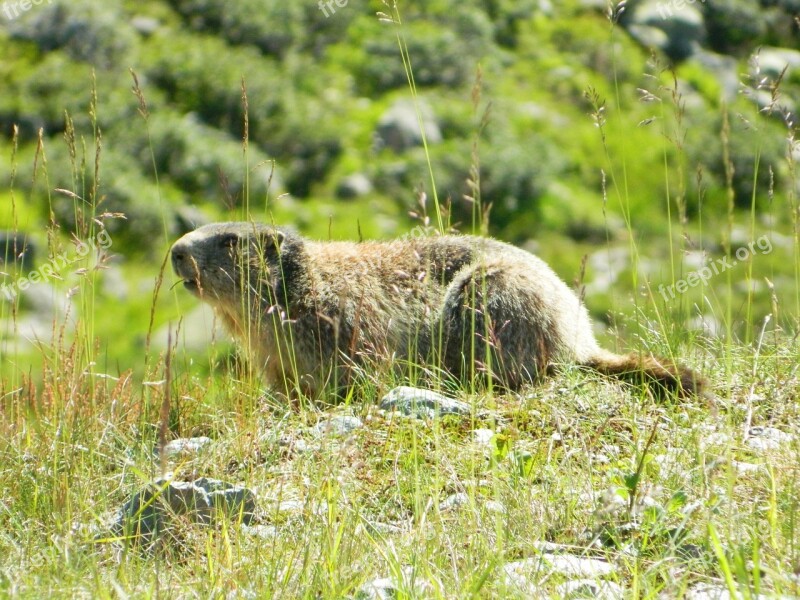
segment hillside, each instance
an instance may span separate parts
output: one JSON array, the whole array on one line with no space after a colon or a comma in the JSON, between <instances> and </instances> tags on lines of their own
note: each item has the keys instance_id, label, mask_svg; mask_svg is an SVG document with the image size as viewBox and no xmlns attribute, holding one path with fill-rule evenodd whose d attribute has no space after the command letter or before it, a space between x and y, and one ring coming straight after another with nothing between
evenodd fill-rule
<instances>
[{"instance_id":1,"label":"hillside","mask_svg":"<svg viewBox=\"0 0 800 600\"><path fill-rule=\"evenodd\" d=\"M800 2L796 0L436 0L399 2L355 0L60 0L13 2L0 2L0 462L0 597L427 598L787 598L800 596L799 459L800 360ZM569 364L558 364L543 382L513 393L441 376L438 364L406 364L401 357L357 363L347 389L315 399L270 389L214 317L171 273L167 250L180 235L215 220L261 220L292 227L309 238L345 240L407 238L456 231L491 235L538 254L584 298L604 348L678 361L708 380L703 395L677 395L634 382L630 385Z\"/></svg>"}]
</instances>

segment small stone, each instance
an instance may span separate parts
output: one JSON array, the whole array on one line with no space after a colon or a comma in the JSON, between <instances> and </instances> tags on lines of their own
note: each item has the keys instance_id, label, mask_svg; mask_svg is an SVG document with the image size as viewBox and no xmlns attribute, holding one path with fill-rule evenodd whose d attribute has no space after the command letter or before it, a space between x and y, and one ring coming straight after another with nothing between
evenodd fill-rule
<instances>
[{"instance_id":1,"label":"small stone","mask_svg":"<svg viewBox=\"0 0 800 600\"><path fill-rule=\"evenodd\" d=\"M526 593L536 593L541 576L553 571L566 577L572 577L590 579L612 575L616 569L606 561L567 554L544 553L540 556L509 563L503 566L506 576L506 584L516 587Z\"/></svg>"},{"instance_id":2,"label":"small stone","mask_svg":"<svg viewBox=\"0 0 800 600\"><path fill-rule=\"evenodd\" d=\"M415 388L407 386L398 386L385 395L380 404L380 409L388 411L396 411L408 415L414 415L420 418L432 418L442 415L456 415L465 416L471 413L470 405L430 390Z\"/></svg>"},{"instance_id":3,"label":"small stone","mask_svg":"<svg viewBox=\"0 0 800 600\"><path fill-rule=\"evenodd\" d=\"M738 474L743 475L755 473L762 469L761 465L733 460L731 463L736 470Z\"/></svg>"},{"instance_id":4,"label":"small stone","mask_svg":"<svg viewBox=\"0 0 800 600\"><path fill-rule=\"evenodd\" d=\"M763 427L758 426L750 428L746 442L748 446L754 450L774 450L779 448L783 445L791 442L794 439L792 435L772 427Z\"/></svg>"},{"instance_id":5,"label":"small stone","mask_svg":"<svg viewBox=\"0 0 800 600\"><path fill-rule=\"evenodd\" d=\"M203 436L188 438L179 438L171 441L166 444L163 449L164 454L168 457L173 457L177 455L182 455L197 454L203 448L212 442L211 438Z\"/></svg>"},{"instance_id":6,"label":"small stone","mask_svg":"<svg viewBox=\"0 0 800 600\"><path fill-rule=\"evenodd\" d=\"M135 30L143 36L148 37L157 31L160 26L160 22L154 18L140 15L136 15L131 19L130 23Z\"/></svg>"},{"instance_id":7,"label":"small stone","mask_svg":"<svg viewBox=\"0 0 800 600\"><path fill-rule=\"evenodd\" d=\"M440 511L445 512L455 510L469 503L469 494L462 492L448 496L445 500L440 503L439 508Z\"/></svg>"},{"instance_id":8,"label":"small stone","mask_svg":"<svg viewBox=\"0 0 800 600\"><path fill-rule=\"evenodd\" d=\"M484 506L487 512L493 513L502 514L506 512L505 506L501 503L497 501L493 500L489 500L485 502Z\"/></svg>"},{"instance_id":9,"label":"small stone","mask_svg":"<svg viewBox=\"0 0 800 600\"><path fill-rule=\"evenodd\" d=\"M276 537L278 531L276 526L270 525L265 525L261 524L257 525L250 525L242 524L241 529L242 533L252 537L256 537L262 539L270 540Z\"/></svg>"},{"instance_id":10,"label":"small stone","mask_svg":"<svg viewBox=\"0 0 800 600\"><path fill-rule=\"evenodd\" d=\"M341 199L353 199L369 195L373 190L373 185L369 178L364 173L356 173L343 178L338 184L336 190L336 196Z\"/></svg>"},{"instance_id":11,"label":"small stone","mask_svg":"<svg viewBox=\"0 0 800 600\"><path fill-rule=\"evenodd\" d=\"M344 436L364 426L362 420L353 416L334 416L320 422L311 429L312 433L317 436L321 436L326 435L336 437Z\"/></svg>"},{"instance_id":12,"label":"small stone","mask_svg":"<svg viewBox=\"0 0 800 600\"><path fill-rule=\"evenodd\" d=\"M377 578L361 586L354 598L360 600L395 600L402 597L427 597L431 594L433 587L428 581L415 576L415 571L410 565L402 568L402 582L397 582L390 577Z\"/></svg>"},{"instance_id":13,"label":"small stone","mask_svg":"<svg viewBox=\"0 0 800 600\"><path fill-rule=\"evenodd\" d=\"M622 587L614 582L604 581L598 581L591 579L578 579L576 580L568 581L556 587L556 591L560 598L569 600L581 598L597 598L606 600L615 600L623 597L624 591Z\"/></svg>"},{"instance_id":14,"label":"small stone","mask_svg":"<svg viewBox=\"0 0 800 600\"><path fill-rule=\"evenodd\" d=\"M586 558L578 556L566 554L544 554L543 559L551 566L552 570L556 571L566 576L579 577L586 578L606 576L614 573L615 569L612 565L605 561L592 558Z\"/></svg>"},{"instance_id":15,"label":"small stone","mask_svg":"<svg viewBox=\"0 0 800 600\"><path fill-rule=\"evenodd\" d=\"M475 443L482 446L489 446L495 434L494 430L483 428L472 430L472 436Z\"/></svg>"},{"instance_id":16,"label":"small stone","mask_svg":"<svg viewBox=\"0 0 800 600\"><path fill-rule=\"evenodd\" d=\"M426 102L422 101L415 103L402 99L395 102L380 119L376 132L376 138L381 146L386 146L398 153L413 147L423 145L423 129L427 144L434 144L442 141L442 133L431 108Z\"/></svg>"},{"instance_id":17,"label":"small stone","mask_svg":"<svg viewBox=\"0 0 800 600\"><path fill-rule=\"evenodd\" d=\"M326 513L328 509L328 505L327 502L323 501L316 504L311 504L298 500L287 500L280 502L277 506L277 512L286 515L294 515L310 511L310 513L318 516Z\"/></svg>"}]
</instances>

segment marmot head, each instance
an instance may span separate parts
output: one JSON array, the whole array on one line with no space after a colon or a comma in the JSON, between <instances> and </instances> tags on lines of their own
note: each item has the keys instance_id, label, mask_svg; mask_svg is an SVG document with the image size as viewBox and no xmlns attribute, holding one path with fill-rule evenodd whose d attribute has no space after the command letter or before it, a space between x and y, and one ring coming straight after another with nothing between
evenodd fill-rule
<instances>
[{"instance_id":1,"label":"marmot head","mask_svg":"<svg viewBox=\"0 0 800 600\"><path fill-rule=\"evenodd\" d=\"M291 281L290 272L297 269L295 263L302 252L302 238L284 229L252 222L228 222L205 225L185 235L174 244L171 250L173 270L181 278L186 289L203 300L213 305L241 306L244 295L257 300L259 305L279 303L286 295L286 282Z\"/></svg>"}]
</instances>

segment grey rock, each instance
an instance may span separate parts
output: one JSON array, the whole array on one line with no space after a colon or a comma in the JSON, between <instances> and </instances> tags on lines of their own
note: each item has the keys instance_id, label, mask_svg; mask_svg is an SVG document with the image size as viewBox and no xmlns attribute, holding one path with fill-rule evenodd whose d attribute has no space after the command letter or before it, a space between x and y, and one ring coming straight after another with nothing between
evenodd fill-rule
<instances>
[{"instance_id":1,"label":"grey rock","mask_svg":"<svg viewBox=\"0 0 800 600\"><path fill-rule=\"evenodd\" d=\"M469 495L463 492L460 492L449 496L439 504L439 511L446 512L456 510L463 506L468 505L470 500Z\"/></svg>"},{"instance_id":2,"label":"grey rock","mask_svg":"<svg viewBox=\"0 0 800 600\"><path fill-rule=\"evenodd\" d=\"M727 101L732 101L737 97L740 86L740 80L738 64L737 60L733 57L704 50L697 50L690 60L696 62L713 74L721 87L721 98Z\"/></svg>"},{"instance_id":3,"label":"grey rock","mask_svg":"<svg viewBox=\"0 0 800 600\"><path fill-rule=\"evenodd\" d=\"M414 103L407 100L397 100L380 119L376 132L376 137L379 145L389 147L397 153L423 144L422 126L428 144L435 144L442 140L441 131L430 106L422 100L418 100L419 117Z\"/></svg>"},{"instance_id":4,"label":"grey rock","mask_svg":"<svg viewBox=\"0 0 800 600\"><path fill-rule=\"evenodd\" d=\"M265 525L261 524L257 525L252 525L242 524L241 529L242 533L249 536L262 539L270 540L276 537L278 532L277 526L269 525Z\"/></svg>"},{"instance_id":5,"label":"grey rock","mask_svg":"<svg viewBox=\"0 0 800 600\"><path fill-rule=\"evenodd\" d=\"M341 199L353 199L369 195L374 190L373 185L369 178L364 173L356 173L343 178L338 184L336 190L336 196Z\"/></svg>"},{"instance_id":6,"label":"grey rock","mask_svg":"<svg viewBox=\"0 0 800 600\"><path fill-rule=\"evenodd\" d=\"M132 18L130 22L131 26L140 34L146 37L148 37L157 31L160 26L160 22L158 19L141 15L139 15Z\"/></svg>"},{"instance_id":7,"label":"grey rock","mask_svg":"<svg viewBox=\"0 0 800 600\"><path fill-rule=\"evenodd\" d=\"M591 579L578 579L565 582L556 587L556 591L559 596L566 600L571 600L581 598L595 598L607 600L616 600L623 597L624 591L622 587L614 582L606 581L599 581Z\"/></svg>"},{"instance_id":8,"label":"grey rock","mask_svg":"<svg viewBox=\"0 0 800 600\"><path fill-rule=\"evenodd\" d=\"M184 516L197 523L211 523L216 517L224 516L235 519L241 517L242 523L249 524L252 520L256 508L255 495L250 489L209 478L201 478L193 482L183 482L158 480L136 493L125 503L111 529L115 536L123 535L133 540L147 542L152 541L169 527L171 519L177 516Z\"/></svg>"},{"instance_id":9,"label":"grey rock","mask_svg":"<svg viewBox=\"0 0 800 600\"><path fill-rule=\"evenodd\" d=\"M764 47L751 59L751 75L757 77L760 75L776 79L785 68L787 71L787 76L792 73L800 70L800 51L787 48ZM758 74L756 71L757 66Z\"/></svg>"},{"instance_id":10,"label":"grey rock","mask_svg":"<svg viewBox=\"0 0 800 600\"><path fill-rule=\"evenodd\" d=\"M328 510L328 503L324 501L319 502L314 504L300 500L285 500L278 503L275 508L276 512L284 517L289 517L307 513L319 516L324 515Z\"/></svg>"},{"instance_id":11,"label":"grey rock","mask_svg":"<svg viewBox=\"0 0 800 600\"><path fill-rule=\"evenodd\" d=\"M167 443L164 447L163 452L168 457L173 457L179 455L190 455L197 454L199 451L212 442L210 438L203 436L188 438L178 438Z\"/></svg>"},{"instance_id":12,"label":"grey rock","mask_svg":"<svg viewBox=\"0 0 800 600\"><path fill-rule=\"evenodd\" d=\"M402 597L426 597L432 590L431 584L425 580L415 576L413 567L407 566L402 568L402 582L390 577L377 578L363 585L355 594L355 598L359 600L395 600Z\"/></svg>"},{"instance_id":13,"label":"grey rock","mask_svg":"<svg viewBox=\"0 0 800 600\"><path fill-rule=\"evenodd\" d=\"M645 0L636 6L627 22L629 33L643 45L660 49L674 60L684 60L696 52L706 37L705 25L702 13L697 6L687 3L671 3L660 0ZM652 30L659 30L660 34Z\"/></svg>"},{"instance_id":14,"label":"grey rock","mask_svg":"<svg viewBox=\"0 0 800 600\"><path fill-rule=\"evenodd\" d=\"M792 435L772 427L765 427L757 426L750 428L746 442L749 447L755 450L775 450L786 444L790 443L794 439Z\"/></svg>"},{"instance_id":15,"label":"grey rock","mask_svg":"<svg viewBox=\"0 0 800 600\"><path fill-rule=\"evenodd\" d=\"M722 586L710 584L697 584L687 590L683 598L686 600L739 600L746 597L755 600L765 600L768 598L783 598L786 596L776 596L750 593L746 595L742 593L731 594L729 590L726 586Z\"/></svg>"},{"instance_id":16,"label":"grey rock","mask_svg":"<svg viewBox=\"0 0 800 600\"><path fill-rule=\"evenodd\" d=\"M452 398L447 397L434 391L404 386L399 386L392 390L383 397L380 404L380 409L388 411L396 411L408 415L414 415L420 418L432 418L443 415L456 415L465 416L471 414L471 409L470 405Z\"/></svg>"},{"instance_id":17,"label":"grey rock","mask_svg":"<svg viewBox=\"0 0 800 600\"><path fill-rule=\"evenodd\" d=\"M500 502L493 500L488 500L484 503L484 507L487 512L503 514L506 513L506 509L504 505Z\"/></svg>"},{"instance_id":18,"label":"grey rock","mask_svg":"<svg viewBox=\"0 0 800 600\"><path fill-rule=\"evenodd\" d=\"M606 561L567 554L544 553L542 555L506 564L503 568L506 585L527 594L537 595L540 581L550 573L556 573L568 577L584 579L594 579L611 575L615 573L616 569Z\"/></svg>"},{"instance_id":19,"label":"grey rock","mask_svg":"<svg viewBox=\"0 0 800 600\"><path fill-rule=\"evenodd\" d=\"M472 438L475 443L482 446L490 446L495 434L493 430L484 428L480 428L472 431Z\"/></svg>"},{"instance_id":20,"label":"grey rock","mask_svg":"<svg viewBox=\"0 0 800 600\"><path fill-rule=\"evenodd\" d=\"M311 429L312 433L317 436L322 436L324 435L338 437L347 435L354 431L363 427L363 422L359 418L352 416L334 416L320 422Z\"/></svg>"},{"instance_id":21,"label":"grey rock","mask_svg":"<svg viewBox=\"0 0 800 600\"><path fill-rule=\"evenodd\" d=\"M605 13L608 8L608 4L607 0L579 0L578 6L581 10L602 12Z\"/></svg>"}]
</instances>

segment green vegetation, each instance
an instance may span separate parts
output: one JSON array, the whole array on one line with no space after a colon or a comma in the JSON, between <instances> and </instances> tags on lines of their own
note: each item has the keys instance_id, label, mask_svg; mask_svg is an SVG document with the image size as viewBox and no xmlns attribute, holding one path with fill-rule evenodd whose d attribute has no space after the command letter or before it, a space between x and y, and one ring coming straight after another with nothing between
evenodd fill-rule
<instances>
[{"instance_id":1,"label":"green vegetation","mask_svg":"<svg viewBox=\"0 0 800 600\"><path fill-rule=\"evenodd\" d=\"M572 554L605 559L629 597L677 597L703 583L744 594L798 595L798 340L800 309L800 239L797 119L800 108L800 64L783 72L778 56L797 47L796 0L689 2L705 24L699 48L667 43L653 52L641 40L659 40L660 21L640 18L648 2L615 3L611 16L583 1L444 0L385 3L350 0L327 16L315 2L191 0L52 1L0 24L0 229L29 237L36 249L33 266L10 258L1 267L0 323L0 596L122 596L347 597L378 576L398 579L409 566L419 581L399 586L407 597L527 597L505 572L512 562L540 555L543 541L565 544ZM224 333L207 340L213 322L174 283L165 259L171 241L203 220L270 220L324 240L403 236L414 227L483 231L533 250L585 294L606 346L676 357L707 375L717 398L659 402L637 391L571 369L520 396L457 393L476 409L470 419L403 420L376 410L377 400L397 383L388 369L367 375L340 406L286 403L251 379ZM107 521L131 495L168 471L178 481L214 476L258 490L260 534L244 532L234 517L203 526L180 521L166 544L149 550L108 540ZM199 435L212 437L210 450L160 463L152 451L165 439ZM310 426L340 414L360 416L365 426L342 438L314 435ZM411 105L417 133L387 134L386 114ZM557 597L565 575L531 576L543 596ZM461 491L468 501L455 510L441 503ZM55 275L30 277L53 264ZM416 118L427 126L423 146ZM481 443L476 428L494 432ZM368 188L347 183L356 175Z\"/></svg>"}]
</instances>

